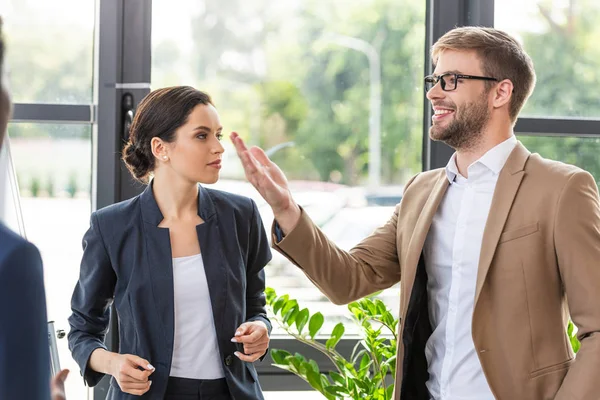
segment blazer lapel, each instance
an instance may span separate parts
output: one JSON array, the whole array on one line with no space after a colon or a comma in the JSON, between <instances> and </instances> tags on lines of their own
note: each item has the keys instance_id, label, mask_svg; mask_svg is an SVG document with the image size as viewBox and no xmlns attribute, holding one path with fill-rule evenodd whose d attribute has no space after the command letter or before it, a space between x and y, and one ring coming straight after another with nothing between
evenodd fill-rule
<instances>
[{"instance_id":1,"label":"blazer lapel","mask_svg":"<svg viewBox=\"0 0 600 400\"><path fill-rule=\"evenodd\" d=\"M162 322L162 326L167 344L172 350L174 339L174 298L172 252L171 250L169 228L159 228L158 226L163 219L163 216L154 198L152 191L152 183L150 183L141 196L142 218L144 222L144 232L147 257L147 265L151 282L152 295L153 295L159 317Z\"/></svg>"},{"instance_id":2,"label":"blazer lapel","mask_svg":"<svg viewBox=\"0 0 600 400\"><path fill-rule=\"evenodd\" d=\"M214 322L217 335L223 332L222 326L225 313L227 298L228 277L224 254L222 250L223 239L217 214L213 203L207 190L199 185L199 216L206 222L196 227L209 290ZM233 337L234 332L222 334L229 334Z\"/></svg>"},{"instance_id":3,"label":"blazer lapel","mask_svg":"<svg viewBox=\"0 0 600 400\"><path fill-rule=\"evenodd\" d=\"M477 276L475 297L474 304L476 305L492 261L497 245L517 192L525 173L524 170L525 165L530 153L519 141L508 158L504 167L499 174L483 236Z\"/></svg>"},{"instance_id":4,"label":"blazer lapel","mask_svg":"<svg viewBox=\"0 0 600 400\"><path fill-rule=\"evenodd\" d=\"M444 169L441 169L437 181L422 210L417 221L409 244L406 259L404 260L402 279L404 289L401 294L404 299L403 304L407 305L416 274L418 263L422 253L424 244L434 216L448 187L449 183Z\"/></svg>"}]
</instances>

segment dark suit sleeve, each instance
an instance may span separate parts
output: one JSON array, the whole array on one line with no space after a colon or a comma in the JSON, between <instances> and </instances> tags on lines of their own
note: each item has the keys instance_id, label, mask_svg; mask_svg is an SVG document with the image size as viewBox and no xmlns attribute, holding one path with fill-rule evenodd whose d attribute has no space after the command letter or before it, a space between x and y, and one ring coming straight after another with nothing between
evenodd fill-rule
<instances>
[{"instance_id":1,"label":"dark suit sleeve","mask_svg":"<svg viewBox=\"0 0 600 400\"><path fill-rule=\"evenodd\" d=\"M91 216L90 226L83 239L83 247L84 251L81 263L79 280L76 285L71 301L72 315L68 318L71 329L68 336L69 347L75 360L79 366L85 382L90 386L94 386L101 380L104 375L89 368L88 363L92 352L98 348L106 348L104 341L108 329L110 317L110 306L113 300L116 277L106 250L100 230L96 213Z\"/></svg>"},{"instance_id":2,"label":"dark suit sleeve","mask_svg":"<svg viewBox=\"0 0 600 400\"><path fill-rule=\"evenodd\" d=\"M50 399L50 367L47 328L47 317L42 262L38 250L30 243L23 241L1 262L0 269L0 399Z\"/></svg>"},{"instance_id":3,"label":"dark suit sleeve","mask_svg":"<svg viewBox=\"0 0 600 400\"><path fill-rule=\"evenodd\" d=\"M271 260L272 256L263 223L254 201L251 200L252 204L252 215L250 223L249 238L248 242L247 273L246 306L246 321L253 321L259 320L266 323L270 335L272 327L266 313L265 278L264 266Z\"/></svg>"}]
</instances>

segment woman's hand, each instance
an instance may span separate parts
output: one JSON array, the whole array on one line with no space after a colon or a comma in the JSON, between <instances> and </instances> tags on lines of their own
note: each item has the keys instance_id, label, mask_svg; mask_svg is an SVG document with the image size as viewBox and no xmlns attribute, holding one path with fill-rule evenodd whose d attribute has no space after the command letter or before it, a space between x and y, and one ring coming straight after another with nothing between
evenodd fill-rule
<instances>
[{"instance_id":1,"label":"woman's hand","mask_svg":"<svg viewBox=\"0 0 600 400\"><path fill-rule=\"evenodd\" d=\"M253 362L257 360L266 353L269 346L269 335L267 327L265 323L261 321L252 321L243 323L236 331L235 337L231 339L232 342L243 343L245 355L235 351L235 355L240 359L247 362Z\"/></svg>"},{"instance_id":2,"label":"woman's hand","mask_svg":"<svg viewBox=\"0 0 600 400\"><path fill-rule=\"evenodd\" d=\"M116 380L123 392L130 394L141 396L149 390L152 382L148 378L155 370L153 366L146 360L137 356L129 354L119 354L113 353L110 363L109 372ZM138 367L143 369L142 371Z\"/></svg>"}]
</instances>

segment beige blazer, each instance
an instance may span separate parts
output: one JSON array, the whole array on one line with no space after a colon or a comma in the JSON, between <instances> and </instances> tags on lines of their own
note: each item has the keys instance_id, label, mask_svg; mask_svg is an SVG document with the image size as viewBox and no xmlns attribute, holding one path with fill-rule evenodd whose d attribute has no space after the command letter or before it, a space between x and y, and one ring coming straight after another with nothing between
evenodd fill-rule
<instances>
[{"instance_id":1,"label":"beige blazer","mask_svg":"<svg viewBox=\"0 0 600 400\"><path fill-rule=\"evenodd\" d=\"M472 324L473 341L486 378L495 397L501 400L600 399L600 240L600 207L597 185L590 174L576 167L544 159L518 143L500 173L484 233L477 277L473 316L463 322ZM296 227L277 244L274 236L274 247L304 271L308 278L335 304L344 304L401 282L400 303L401 314L394 400L429 400L425 384L428 378L424 347L432 331L427 310L426 274L422 258L423 245L433 218L449 184L443 168L419 174L408 182L401 202L388 222L348 252L339 249L318 229L304 212ZM577 326L581 349L575 358L565 333L569 315Z\"/></svg>"}]
</instances>

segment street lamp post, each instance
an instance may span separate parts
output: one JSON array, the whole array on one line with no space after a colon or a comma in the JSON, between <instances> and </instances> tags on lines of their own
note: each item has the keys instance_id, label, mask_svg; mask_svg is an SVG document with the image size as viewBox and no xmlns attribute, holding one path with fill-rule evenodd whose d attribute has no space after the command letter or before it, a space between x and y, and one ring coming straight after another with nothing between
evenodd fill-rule
<instances>
[{"instance_id":1,"label":"street lamp post","mask_svg":"<svg viewBox=\"0 0 600 400\"><path fill-rule=\"evenodd\" d=\"M381 142L380 138L381 122L381 74L380 57L376 48L368 42L362 39L334 33L326 33L323 37L324 40L338 45L362 52L367 56L369 63L370 80L369 123L369 162L368 175L369 185L374 187L380 185L381 169Z\"/></svg>"}]
</instances>

